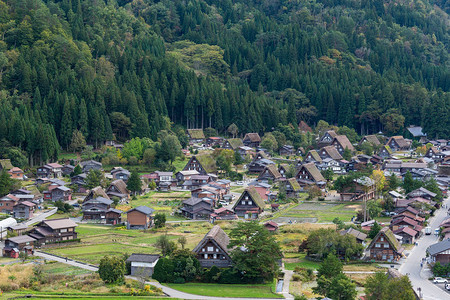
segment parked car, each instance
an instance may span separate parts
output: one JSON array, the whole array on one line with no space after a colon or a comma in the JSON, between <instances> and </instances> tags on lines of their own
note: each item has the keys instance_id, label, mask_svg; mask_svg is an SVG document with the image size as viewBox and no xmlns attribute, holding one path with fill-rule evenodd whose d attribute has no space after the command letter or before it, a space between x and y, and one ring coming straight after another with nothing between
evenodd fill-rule
<instances>
[{"instance_id":1,"label":"parked car","mask_svg":"<svg viewBox=\"0 0 450 300\"><path fill-rule=\"evenodd\" d=\"M445 279L441 277L436 277L433 279L433 283L443 283L447 284L448 283L447 279Z\"/></svg>"},{"instance_id":2,"label":"parked car","mask_svg":"<svg viewBox=\"0 0 450 300\"><path fill-rule=\"evenodd\" d=\"M446 283L448 284L445 284L445 288L446 290L450 290L450 284Z\"/></svg>"},{"instance_id":3,"label":"parked car","mask_svg":"<svg viewBox=\"0 0 450 300\"><path fill-rule=\"evenodd\" d=\"M236 181L236 185L243 185L243 182L242 181L238 181L237 183Z\"/></svg>"},{"instance_id":4,"label":"parked car","mask_svg":"<svg viewBox=\"0 0 450 300\"><path fill-rule=\"evenodd\" d=\"M229 205L229 202L224 200L220 200L219 203L220 204L223 206L225 206Z\"/></svg>"}]
</instances>

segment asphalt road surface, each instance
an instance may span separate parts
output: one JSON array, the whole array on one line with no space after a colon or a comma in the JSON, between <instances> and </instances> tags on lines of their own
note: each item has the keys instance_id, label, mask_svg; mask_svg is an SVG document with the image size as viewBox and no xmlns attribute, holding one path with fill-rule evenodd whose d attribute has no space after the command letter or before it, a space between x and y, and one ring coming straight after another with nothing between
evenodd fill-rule
<instances>
[{"instance_id":1,"label":"asphalt road surface","mask_svg":"<svg viewBox=\"0 0 450 300\"><path fill-rule=\"evenodd\" d=\"M429 224L432 230L432 235L424 235L417 241L418 245L414 247L399 269L402 274L408 274L409 277L413 286L416 291L420 288L422 296L424 300L443 300L450 299L450 293L449 293L443 289L443 284L438 285L427 279L433 276L429 268L425 265L421 267L421 260L426 257L426 249L431 245L439 242L438 236L434 235L434 231L447 216L447 208L442 208L437 210L435 215ZM443 203L448 207L450 204L449 198L446 198Z\"/></svg>"}]
</instances>

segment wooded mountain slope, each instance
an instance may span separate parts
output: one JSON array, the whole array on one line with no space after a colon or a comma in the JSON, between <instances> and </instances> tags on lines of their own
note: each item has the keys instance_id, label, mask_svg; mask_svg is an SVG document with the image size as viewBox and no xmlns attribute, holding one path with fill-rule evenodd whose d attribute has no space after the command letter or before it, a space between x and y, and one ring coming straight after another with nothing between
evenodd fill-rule
<instances>
[{"instance_id":1,"label":"wooded mountain slope","mask_svg":"<svg viewBox=\"0 0 450 300\"><path fill-rule=\"evenodd\" d=\"M322 118L332 124L351 126L361 133L385 131L389 134L400 133L407 124L422 124L430 137L450 138L450 78L448 5L446 1L395 0L391 1L369 0L221 0L106 1L68 0L59 1L21 0L0 1L0 138L26 151L30 159L46 159L56 155L60 144L64 149L69 145L74 129L80 130L89 141L98 144L114 136L123 140L134 136L156 138L158 131L171 128L170 121L185 127L213 127L221 131L234 122L241 132L268 131L280 125L297 124L301 119L312 125Z\"/></svg>"}]
</instances>

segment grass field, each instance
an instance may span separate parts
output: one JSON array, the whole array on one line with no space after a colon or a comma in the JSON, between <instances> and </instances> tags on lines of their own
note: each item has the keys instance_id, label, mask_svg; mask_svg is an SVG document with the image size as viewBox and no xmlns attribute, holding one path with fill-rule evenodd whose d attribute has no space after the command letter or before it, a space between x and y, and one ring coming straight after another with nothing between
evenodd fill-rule
<instances>
[{"instance_id":1,"label":"grass field","mask_svg":"<svg viewBox=\"0 0 450 300\"><path fill-rule=\"evenodd\" d=\"M154 247L154 245L158 237L167 233L169 239L176 240L181 236L185 236L187 240L186 248L193 249L202 238L205 233L213 226L208 223L187 223L166 224L166 228L149 230L145 231L139 230L128 230L118 227L90 224L80 224L76 229L79 238L81 239L81 243L66 245L56 248L48 248L45 251L73 259L93 264L98 264L101 258L106 255L116 255L136 253L160 253L160 251Z\"/></svg>"},{"instance_id":2,"label":"grass field","mask_svg":"<svg viewBox=\"0 0 450 300\"><path fill-rule=\"evenodd\" d=\"M218 284L196 283L188 283L184 284L166 284L170 287L183 292L207 296L216 297L232 297L255 298L282 298L284 297L275 293L271 291L274 290L274 284L247 285L229 284Z\"/></svg>"},{"instance_id":3,"label":"grass field","mask_svg":"<svg viewBox=\"0 0 450 300\"><path fill-rule=\"evenodd\" d=\"M340 204L321 202L303 202L282 212L276 216L275 221L285 222L290 220L300 222L308 222L329 223L333 221L336 217L345 222L349 222L353 216L356 216L356 211L361 209L361 205L358 203L344 203Z\"/></svg>"}]
</instances>

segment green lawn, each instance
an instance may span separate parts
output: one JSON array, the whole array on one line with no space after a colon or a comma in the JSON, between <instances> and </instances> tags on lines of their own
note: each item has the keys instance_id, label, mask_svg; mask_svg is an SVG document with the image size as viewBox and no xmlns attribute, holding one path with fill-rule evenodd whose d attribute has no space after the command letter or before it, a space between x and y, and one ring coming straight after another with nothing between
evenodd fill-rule
<instances>
[{"instance_id":1,"label":"green lawn","mask_svg":"<svg viewBox=\"0 0 450 300\"><path fill-rule=\"evenodd\" d=\"M284 266L285 264L285 269L289 270L293 270L297 267L305 268L310 269L317 269L320 267L321 263L319 262L308 260L304 257L306 257L306 253L298 253L295 255L289 255L289 259L285 259Z\"/></svg>"},{"instance_id":2,"label":"green lawn","mask_svg":"<svg viewBox=\"0 0 450 300\"><path fill-rule=\"evenodd\" d=\"M276 294L272 291L274 284L257 284L253 285L227 284L198 283L186 283L184 284L167 284L167 286L186 293L208 296L215 297L232 297L255 298L283 298L283 296Z\"/></svg>"},{"instance_id":3,"label":"green lawn","mask_svg":"<svg viewBox=\"0 0 450 300\"><path fill-rule=\"evenodd\" d=\"M87 270L76 267L70 266L66 264L55 262L49 262L43 265L43 271L48 274L68 275L73 276L79 275L88 274L92 273L92 271Z\"/></svg>"},{"instance_id":4,"label":"green lawn","mask_svg":"<svg viewBox=\"0 0 450 300\"><path fill-rule=\"evenodd\" d=\"M334 204L323 202L304 202L289 209L280 213L277 217L300 218L316 218L318 223L328 223L333 221L333 219L337 217L343 221L346 222L350 221L353 216L356 216L356 210L360 208L360 204L356 203Z\"/></svg>"}]
</instances>

